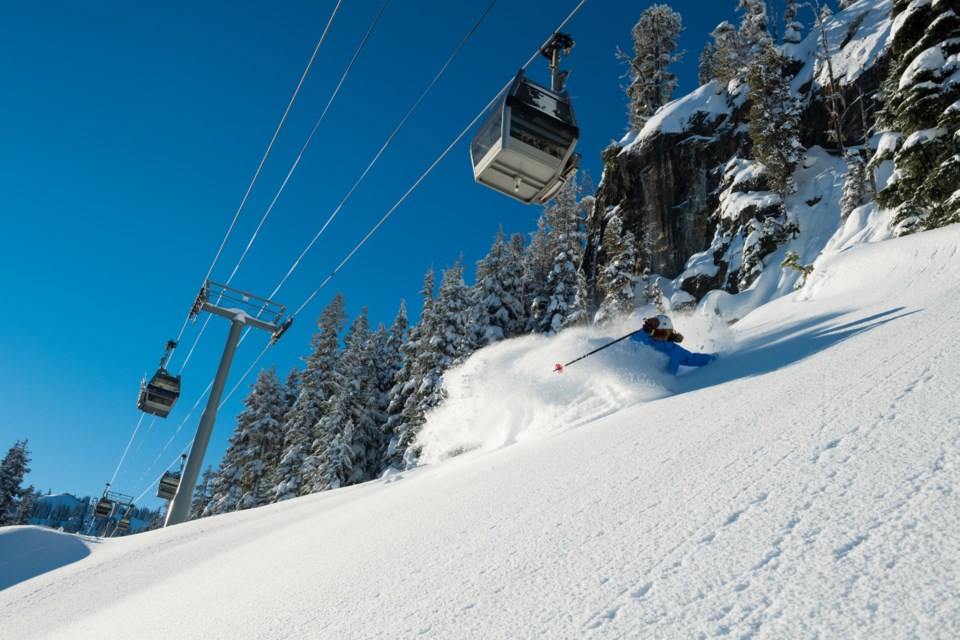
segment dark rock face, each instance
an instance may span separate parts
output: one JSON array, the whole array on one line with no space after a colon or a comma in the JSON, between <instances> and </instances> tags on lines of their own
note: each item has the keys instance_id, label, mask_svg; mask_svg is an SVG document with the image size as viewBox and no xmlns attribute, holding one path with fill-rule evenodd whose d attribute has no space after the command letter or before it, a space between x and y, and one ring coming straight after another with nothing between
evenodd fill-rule
<instances>
[{"instance_id":1,"label":"dark rock face","mask_svg":"<svg viewBox=\"0 0 960 640\"><path fill-rule=\"evenodd\" d=\"M597 193L597 202L593 219L587 221L588 238L601 239L604 229L604 215L615 206L624 222L624 230L633 232L640 246L640 264L668 278L677 277L692 254L705 250L709 246L717 225L714 215L723 165L732 157L751 145L745 130L738 126L748 106L718 116L699 112L692 118L686 131L679 133L659 133L628 151L614 145L604 152L605 168L603 180ZM599 242L588 243L583 269L589 278L604 262L603 252L590 249ZM693 287L691 293L699 299L710 288Z\"/></svg>"},{"instance_id":2,"label":"dark rock face","mask_svg":"<svg viewBox=\"0 0 960 640\"><path fill-rule=\"evenodd\" d=\"M746 126L750 105L749 99L733 107L733 99L728 97L729 111L723 114L700 112L693 114L683 132L658 132L626 150L614 145L603 152L605 169L593 215L586 223L588 241L583 266L589 287L604 264L604 256L599 240L603 236L605 216L615 207L624 222L624 230L633 232L640 246L640 265L667 278L677 278L692 255L710 249L719 224L717 212L725 164L734 157L749 158L751 145ZM886 75L887 64L885 58L865 71L853 83L841 87L847 109L843 129L845 146L863 144L862 116L858 102L862 96L867 121L872 122L878 103L872 97ZM822 87L811 81L802 87L801 142L806 148L816 145L839 151L838 145L830 140L827 133L829 117ZM716 276L699 274L680 283L680 287L699 300L712 289L730 288L730 281L736 279L722 259L725 247L713 247ZM601 293L592 286L588 299L597 307ZM768 212L756 212L757 219L763 219ZM799 62L795 72L804 66Z\"/></svg>"}]
</instances>

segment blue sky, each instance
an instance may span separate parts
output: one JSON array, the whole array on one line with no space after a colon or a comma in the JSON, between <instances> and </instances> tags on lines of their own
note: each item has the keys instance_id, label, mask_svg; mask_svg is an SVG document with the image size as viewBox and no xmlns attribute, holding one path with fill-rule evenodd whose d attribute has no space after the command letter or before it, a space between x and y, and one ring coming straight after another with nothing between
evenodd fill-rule
<instances>
[{"instance_id":1,"label":"blue sky","mask_svg":"<svg viewBox=\"0 0 960 640\"><path fill-rule=\"evenodd\" d=\"M5 401L0 423L0 450L29 437L34 462L26 481L44 491L98 494L113 475L141 416L134 405L141 376L156 369L165 341L176 336L336 2L332 1L131 3L108 0L86 3L51 1L0 5L0 80L4 96L0 103L0 276L8 306L0 318L0 383ZM337 206L392 131L490 2L392 1L231 284L257 295L269 295ZM508 233L530 233L540 212L473 183L468 154L469 134L302 312L293 327L260 363L285 374L306 354L315 319L334 294L343 292L351 317L367 305L372 322L390 324L403 297L416 315L423 273L432 265L439 271L463 256L469 270L485 254L500 226ZM274 300L296 310L534 52L578 2L500 0L464 49ZM629 30L649 3L589 0L567 27L577 43L569 60L569 88L580 125L582 164L599 182L601 149L625 134L624 66L614 57L617 46L630 51ZM211 278L223 282L230 274L380 6L375 1L345 2ZM187 416L216 371L229 323L214 317L183 372L183 396L168 420L144 419L112 487L154 506L152 483L190 442L203 405ZM670 3L684 18L686 63L677 67L681 94L696 87L697 58L711 28L734 15L736 0L706 3L687 0ZM253 372L220 413L206 463L219 461ZM267 335L251 335L238 351L228 391L262 351ZM201 326L190 325L170 368L178 372ZM536 60L527 75L547 84L546 63Z\"/></svg>"}]
</instances>

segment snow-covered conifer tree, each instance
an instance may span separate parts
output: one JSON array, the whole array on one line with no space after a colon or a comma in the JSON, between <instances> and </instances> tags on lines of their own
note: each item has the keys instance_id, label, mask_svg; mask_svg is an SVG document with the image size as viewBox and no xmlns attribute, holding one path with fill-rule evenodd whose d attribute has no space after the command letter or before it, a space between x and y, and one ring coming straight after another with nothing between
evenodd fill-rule
<instances>
[{"instance_id":1,"label":"snow-covered conifer tree","mask_svg":"<svg viewBox=\"0 0 960 640\"><path fill-rule=\"evenodd\" d=\"M26 495L22 484L24 477L29 471L30 453L28 449L28 441L24 439L16 442L8 451L0 463L0 525L11 524L16 524L18 503Z\"/></svg>"},{"instance_id":2,"label":"snow-covered conifer tree","mask_svg":"<svg viewBox=\"0 0 960 640\"><path fill-rule=\"evenodd\" d=\"M486 346L521 333L524 319L523 294L523 264L510 250L505 239L505 235L501 229L497 235L489 253L477 263L476 283L471 292L472 310L468 331L473 343L479 346Z\"/></svg>"},{"instance_id":3,"label":"snow-covered conifer tree","mask_svg":"<svg viewBox=\"0 0 960 640\"><path fill-rule=\"evenodd\" d=\"M301 375L300 371L294 366L288 374L284 382L283 397L285 405L288 411L292 408L299 394Z\"/></svg>"},{"instance_id":4,"label":"snow-covered conifer tree","mask_svg":"<svg viewBox=\"0 0 960 640\"><path fill-rule=\"evenodd\" d=\"M783 198L796 191L793 174L802 156L803 150L799 142L799 101L791 91L789 81L785 74L784 59L768 39L760 48L759 52L749 66L746 78L750 91L751 106L748 130L753 146L753 157L765 167L769 188Z\"/></svg>"},{"instance_id":5,"label":"snow-covered conifer tree","mask_svg":"<svg viewBox=\"0 0 960 640\"><path fill-rule=\"evenodd\" d=\"M388 443L383 462L383 468L405 468L409 460L405 458L408 448L414 437L414 430L421 426L410 422L416 417L413 407L416 401L410 400L420 384L423 373L421 368L420 353L430 339L425 329L424 319L429 317L434 302L435 273L432 266L425 275L421 294L424 298L420 322L409 329L406 340L400 347L403 366L395 375L395 384L389 393L388 418L382 429Z\"/></svg>"},{"instance_id":6,"label":"snow-covered conifer tree","mask_svg":"<svg viewBox=\"0 0 960 640\"><path fill-rule=\"evenodd\" d=\"M727 88L730 82L739 76L746 63L743 56L736 27L727 21L722 21L710 34L713 39L713 75L718 81L718 91Z\"/></svg>"},{"instance_id":7,"label":"snow-covered conifer tree","mask_svg":"<svg viewBox=\"0 0 960 640\"><path fill-rule=\"evenodd\" d=\"M701 86L707 84L716 78L717 71L716 50L714 44L708 41L701 52L699 59L698 74L698 81Z\"/></svg>"},{"instance_id":8,"label":"snow-covered conifer tree","mask_svg":"<svg viewBox=\"0 0 960 640\"><path fill-rule=\"evenodd\" d=\"M385 333L379 330L375 335L378 371L378 388L379 394L377 422L381 430L381 449L377 466L378 474L386 465L386 453L391 438L387 427L390 417L391 394L404 365L402 350L410 330L405 301L401 300L398 312L389 330Z\"/></svg>"},{"instance_id":9,"label":"snow-covered conifer tree","mask_svg":"<svg viewBox=\"0 0 960 640\"><path fill-rule=\"evenodd\" d=\"M311 340L312 352L306 359L306 365L300 376L300 392L283 426L284 438L281 460L273 480L274 500L278 501L303 495L309 479L316 470L316 460L311 458L310 454L315 436L314 429L323 414L324 405L334 393L342 387L342 379L337 373L337 362L339 354L339 334L346 321L343 297L338 293L321 314L318 323L318 331Z\"/></svg>"},{"instance_id":10,"label":"snow-covered conifer tree","mask_svg":"<svg viewBox=\"0 0 960 640\"><path fill-rule=\"evenodd\" d=\"M863 154L859 149L848 149L845 155L847 166L847 173L845 177L843 193L840 204L841 208L841 217L846 218L852 211L866 202L869 189L869 182L868 171Z\"/></svg>"},{"instance_id":11,"label":"snow-covered conifer tree","mask_svg":"<svg viewBox=\"0 0 960 640\"><path fill-rule=\"evenodd\" d=\"M213 485L213 481L216 475L212 468L208 466L201 474L199 483L194 489L188 520L200 518L205 512L211 498L211 490Z\"/></svg>"},{"instance_id":12,"label":"snow-covered conifer tree","mask_svg":"<svg viewBox=\"0 0 960 640\"><path fill-rule=\"evenodd\" d=\"M845 152L844 143L845 135L843 129L846 107L843 92L840 87L834 69L832 48L827 35L826 22L833 14L827 5L823 5L816 19L816 24L819 34L819 48L817 54L818 60L822 66L819 76L827 76L824 85L824 92L829 119L828 138L835 143L840 154Z\"/></svg>"},{"instance_id":13,"label":"snow-covered conifer tree","mask_svg":"<svg viewBox=\"0 0 960 640\"><path fill-rule=\"evenodd\" d=\"M249 394L244 400L245 410L237 416L237 425L213 483L212 496L205 515L209 515L260 506L270 501L271 480L277 469L283 437L281 429L287 412L283 386L276 374L275 368L261 371Z\"/></svg>"},{"instance_id":14,"label":"snow-covered conifer tree","mask_svg":"<svg viewBox=\"0 0 960 640\"><path fill-rule=\"evenodd\" d=\"M737 8L741 15L739 28L726 21L720 23L711 34L714 42L714 60L715 76L721 89L726 88L732 90L731 81L742 82L748 66L770 40L765 0L740 0Z\"/></svg>"},{"instance_id":15,"label":"snow-covered conifer tree","mask_svg":"<svg viewBox=\"0 0 960 640\"><path fill-rule=\"evenodd\" d=\"M470 317L470 293L463 280L463 266L461 258L455 266L444 271L436 297L424 312L417 327L419 344L410 368L414 383L404 403L402 411L404 428L398 439L397 450L400 457L408 463L416 459L415 440L425 421L425 415L431 409L439 405L446 395L442 385L444 372L470 355L476 347L471 341L464 341Z\"/></svg>"},{"instance_id":16,"label":"snow-covered conifer tree","mask_svg":"<svg viewBox=\"0 0 960 640\"><path fill-rule=\"evenodd\" d=\"M788 0L784 14L784 24L785 28L784 32L783 41L786 44L797 44L801 42L804 25L798 20L797 13L798 6L796 0Z\"/></svg>"},{"instance_id":17,"label":"snow-covered conifer tree","mask_svg":"<svg viewBox=\"0 0 960 640\"><path fill-rule=\"evenodd\" d=\"M523 257L525 289L526 327L525 332L530 333L538 331L539 322L544 313L549 300L548 280L553 266L553 248L545 216L541 215L537 222L537 229L531 233L531 240L527 247Z\"/></svg>"},{"instance_id":18,"label":"snow-covered conifer tree","mask_svg":"<svg viewBox=\"0 0 960 640\"><path fill-rule=\"evenodd\" d=\"M607 261L600 275L598 284L604 298L594 320L599 324L608 321L617 316L629 314L634 308L636 287L638 278L637 269L637 251L635 235L631 232L624 232L622 219L614 213L608 221L602 241Z\"/></svg>"},{"instance_id":19,"label":"snow-covered conifer tree","mask_svg":"<svg viewBox=\"0 0 960 640\"><path fill-rule=\"evenodd\" d=\"M317 460L317 471L310 479L309 493L346 486L370 479L379 461L382 434L376 421L379 407L379 394L375 346L365 307L353 322L344 341L346 346L338 359L337 371L343 380L342 386L333 393L326 405L323 416L318 422L311 456Z\"/></svg>"},{"instance_id":20,"label":"snow-covered conifer tree","mask_svg":"<svg viewBox=\"0 0 960 640\"><path fill-rule=\"evenodd\" d=\"M580 189L575 179L571 179L558 194L555 200L544 209L543 217L547 231L546 245L551 258L551 265L542 294L546 300L534 312L537 323L536 330L541 333L551 334L579 319L585 320L582 307L578 306L578 299L582 300L583 296L578 294L585 286L580 270L583 253L583 208L578 198Z\"/></svg>"},{"instance_id":21,"label":"snow-covered conifer tree","mask_svg":"<svg viewBox=\"0 0 960 640\"><path fill-rule=\"evenodd\" d=\"M741 23L738 32L738 39L744 60L748 64L762 49L770 40L766 0L740 0L737 10L742 12Z\"/></svg>"},{"instance_id":22,"label":"snow-covered conifer tree","mask_svg":"<svg viewBox=\"0 0 960 640\"><path fill-rule=\"evenodd\" d=\"M882 88L885 104L881 123L889 130L901 134L903 142L892 155L895 168L894 178L878 193L877 200L882 206L895 209L898 234L939 227L960 221L960 84L957 80L960 54L960 9L955 2L944 0L920 1L895 0L893 4L892 61L890 75Z\"/></svg>"},{"instance_id":23,"label":"snow-covered conifer tree","mask_svg":"<svg viewBox=\"0 0 960 640\"><path fill-rule=\"evenodd\" d=\"M669 101L677 83L676 76L668 70L671 64L680 60L683 52L677 50L677 40L683 30L681 16L667 5L654 4L644 11L632 31L635 55L629 62L631 82L627 89L627 94L630 99L629 112L631 126L638 131L658 109Z\"/></svg>"}]
</instances>

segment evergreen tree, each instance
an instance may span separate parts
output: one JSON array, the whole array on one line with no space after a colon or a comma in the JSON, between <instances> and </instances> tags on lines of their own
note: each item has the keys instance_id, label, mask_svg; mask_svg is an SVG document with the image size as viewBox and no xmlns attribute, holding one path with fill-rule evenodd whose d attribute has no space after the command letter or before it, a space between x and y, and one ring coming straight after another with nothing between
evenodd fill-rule
<instances>
[{"instance_id":1,"label":"evergreen tree","mask_svg":"<svg viewBox=\"0 0 960 640\"><path fill-rule=\"evenodd\" d=\"M741 22L738 32L738 39L742 53L742 57L747 64L762 51L764 47L771 43L767 13L766 0L739 0L738 11L742 11Z\"/></svg>"},{"instance_id":2,"label":"evergreen tree","mask_svg":"<svg viewBox=\"0 0 960 640\"><path fill-rule=\"evenodd\" d=\"M837 81L833 66L833 58L825 24L832 14L828 6L823 5L820 12L817 16L816 23L819 33L819 41L820 47L817 52L818 58L826 72L827 80L824 90L830 125L828 132L828 138L837 145L837 148L841 155L845 153L843 125L846 108L843 93Z\"/></svg>"},{"instance_id":3,"label":"evergreen tree","mask_svg":"<svg viewBox=\"0 0 960 640\"><path fill-rule=\"evenodd\" d=\"M546 217L541 215L537 222L537 229L531 233L531 240L524 253L523 264L524 280L526 284L524 298L526 313L526 324L525 333L538 332L541 319L545 313L550 296L548 281L553 265L553 253L552 240L547 225Z\"/></svg>"},{"instance_id":4,"label":"evergreen tree","mask_svg":"<svg viewBox=\"0 0 960 640\"><path fill-rule=\"evenodd\" d=\"M892 62L890 74L883 87L885 106L882 116L883 126L902 135L903 144L891 155L896 169L894 179L878 193L877 200L884 207L896 209L897 234L939 227L960 221L960 83L956 82L958 57L960 53L960 10L955 2L944 1L922 2L895 0L893 4Z\"/></svg>"},{"instance_id":5,"label":"evergreen tree","mask_svg":"<svg viewBox=\"0 0 960 640\"><path fill-rule=\"evenodd\" d=\"M646 121L662 106L668 102L677 85L676 76L668 70L671 64L680 60L683 52L677 50L677 40L683 30L681 16L666 5L654 4L644 11L632 31L635 55L629 62L631 82L627 89L627 94L630 99L629 113L631 126L637 130L641 129Z\"/></svg>"},{"instance_id":6,"label":"evergreen tree","mask_svg":"<svg viewBox=\"0 0 960 640\"><path fill-rule=\"evenodd\" d=\"M476 284L472 290L472 311L468 331L473 343L480 346L486 346L521 333L524 321L523 292L523 265L518 256L511 251L505 240L505 235L501 228L487 257L477 263Z\"/></svg>"},{"instance_id":7,"label":"evergreen tree","mask_svg":"<svg viewBox=\"0 0 960 640\"><path fill-rule=\"evenodd\" d=\"M668 310L666 306L665 296L660 286L660 277L653 279L651 290L651 298L657 312L664 315Z\"/></svg>"},{"instance_id":8,"label":"evergreen tree","mask_svg":"<svg viewBox=\"0 0 960 640\"><path fill-rule=\"evenodd\" d=\"M19 502L27 493L21 485L25 475L29 472L30 452L28 448L28 440L24 439L16 442L8 451L0 463L0 525L15 524L18 518L17 509Z\"/></svg>"},{"instance_id":9,"label":"evergreen tree","mask_svg":"<svg viewBox=\"0 0 960 640\"><path fill-rule=\"evenodd\" d=\"M386 437L389 442L384 458L384 467L404 468L413 460L407 457L407 451L420 424L414 409L416 402L413 397L421 382L424 372L421 367L420 352L426 349L430 338L425 329L424 319L429 317L434 303L435 274L432 266L425 275L421 293L424 297L420 323L411 328L407 333L407 340L400 348L403 365L396 375L396 382L390 393L388 408L389 417L383 428Z\"/></svg>"},{"instance_id":10,"label":"evergreen tree","mask_svg":"<svg viewBox=\"0 0 960 640\"><path fill-rule=\"evenodd\" d=\"M410 331L405 301L401 300L400 308L386 338L378 335L379 392L380 396L379 403L380 407L378 421L381 431L381 449L378 462L378 473L390 465L388 458L393 453L390 449L393 434L389 423L393 417L391 406L393 390L403 376L404 359L403 350Z\"/></svg>"},{"instance_id":11,"label":"evergreen tree","mask_svg":"<svg viewBox=\"0 0 960 640\"><path fill-rule=\"evenodd\" d=\"M392 325L386 335L378 330L375 339L377 346L378 380L378 411L377 422L380 426L381 434L381 449L379 453L376 472L378 474L389 465L387 461L387 453L391 440L391 436L388 424L391 417L390 408L392 391L400 376L404 363L402 351L410 330L405 301L401 300L400 307Z\"/></svg>"},{"instance_id":12,"label":"evergreen tree","mask_svg":"<svg viewBox=\"0 0 960 640\"><path fill-rule=\"evenodd\" d=\"M298 398L301 384L301 372L294 366L288 374L284 384L283 394L284 404L288 412L291 409Z\"/></svg>"},{"instance_id":13,"label":"evergreen tree","mask_svg":"<svg viewBox=\"0 0 960 640\"><path fill-rule=\"evenodd\" d=\"M20 499L17 504L10 524L17 525L28 525L30 520L33 516L36 500L40 495L32 484L22 491Z\"/></svg>"},{"instance_id":14,"label":"evergreen tree","mask_svg":"<svg viewBox=\"0 0 960 640\"><path fill-rule=\"evenodd\" d=\"M200 518L204 513L210 502L213 482L216 475L212 468L209 466L202 472L199 483L195 488L192 499L188 520Z\"/></svg>"},{"instance_id":15,"label":"evergreen tree","mask_svg":"<svg viewBox=\"0 0 960 640\"><path fill-rule=\"evenodd\" d=\"M788 0L784 14L784 21L785 29L783 38L783 42L787 44L797 44L801 42L804 25L797 19L797 5L796 0Z\"/></svg>"},{"instance_id":16,"label":"evergreen tree","mask_svg":"<svg viewBox=\"0 0 960 640\"><path fill-rule=\"evenodd\" d=\"M213 483L211 500L205 515L210 515L255 507L269 502L268 490L272 488L270 482L277 469L283 436L281 430L287 410L283 387L273 367L261 371L249 394L244 400L245 410L237 416L237 425Z\"/></svg>"},{"instance_id":17,"label":"evergreen tree","mask_svg":"<svg viewBox=\"0 0 960 640\"><path fill-rule=\"evenodd\" d=\"M753 157L764 166L770 190L784 198L796 190L793 175L803 151L799 141L799 102L790 89L789 81L785 74L785 61L771 42L767 41L749 67L746 78L750 91L751 106L748 132L753 144Z\"/></svg>"},{"instance_id":18,"label":"evergreen tree","mask_svg":"<svg viewBox=\"0 0 960 640\"><path fill-rule=\"evenodd\" d=\"M847 172L845 177L843 193L840 203L841 207L841 217L845 219L853 210L866 203L869 186L868 170L862 152L854 149L849 149L845 155L847 166Z\"/></svg>"},{"instance_id":19,"label":"evergreen tree","mask_svg":"<svg viewBox=\"0 0 960 640\"><path fill-rule=\"evenodd\" d=\"M548 231L546 245L552 258L543 293L545 304L539 305L534 313L537 324L536 329L539 333L551 334L570 324L585 320L582 306L584 283L579 267L583 256L583 209L578 197L580 188L575 179L571 179L563 188L552 203L545 208L543 216Z\"/></svg>"},{"instance_id":20,"label":"evergreen tree","mask_svg":"<svg viewBox=\"0 0 960 640\"><path fill-rule=\"evenodd\" d=\"M607 223L602 242L607 259L607 263L600 275L599 288L604 297L596 316L596 323L603 323L617 316L629 314L634 308L637 282L637 259L636 240L634 234L628 231L624 233L622 219L615 213Z\"/></svg>"},{"instance_id":21,"label":"evergreen tree","mask_svg":"<svg viewBox=\"0 0 960 640\"><path fill-rule=\"evenodd\" d=\"M728 89L731 81L738 78L746 64L736 28L729 21L723 21L710 34L713 39L713 75L718 81L719 89Z\"/></svg>"},{"instance_id":22,"label":"evergreen tree","mask_svg":"<svg viewBox=\"0 0 960 640\"><path fill-rule=\"evenodd\" d=\"M748 67L770 41L766 8L766 0L740 0L737 8L741 15L739 28L726 21L720 23L711 34L714 41L714 57L715 75L721 87L732 91L731 81L742 82Z\"/></svg>"},{"instance_id":23,"label":"evergreen tree","mask_svg":"<svg viewBox=\"0 0 960 640\"><path fill-rule=\"evenodd\" d=\"M444 271L436 297L425 309L417 328L417 341L410 368L411 378L402 410L402 429L398 434L395 461L404 460L403 467L415 461L418 452L415 447L415 441L424 423L427 412L441 403L446 394L442 386L444 372L470 355L477 346L469 340L465 340L471 311L469 290L464 283L462 259L455 266Z\"/></svg>"},{"instance_id":24,"label":"evergreen tree","mask_svg":"<svg viewBox=\"0 0 960 640\"><path fill-rule=\"evenodd\" d=\"M716 49L713 43L708 41L705 45L699 57L698 80L701 86L706 85L717 77L717 70Z\"/></svg>"},{"instance_id":25,"label":"evergreen tree","mask_svg":"<svg viewBox=\"0 0 960 640\"><path fill-rule=\"evenodd\" d=\"M346 321L343 297L338 293L322 313L318 321L318 329L311 341L312 352L306 359L305 369L301 372L299 394L287 416L283 429L284 439L280 463L272 481L275 502L305 494L310 479L316 471L317 460L310 456L315 438L315 427L322 417L325 404L343 385L343 380L336 370L339 353L339 334Z\"/></svg>"},{"instance_id":26,"label":"evergreen tree","mask_svg":"<svg viewBox=\"0 0 960 640\"><path fill-rule=\"evenodd\" d=\"M317 471L308 489L313 492L346 486L370 479L378 466L381 434L376 421L380 401L379 394L375 345L369 324L366 307L352 324L344 341L346 345L338 361L338 372L344 383L331 397L317 426L317 438L313 445L312 456L317 459Z\"/></svg>"}]
</instances>

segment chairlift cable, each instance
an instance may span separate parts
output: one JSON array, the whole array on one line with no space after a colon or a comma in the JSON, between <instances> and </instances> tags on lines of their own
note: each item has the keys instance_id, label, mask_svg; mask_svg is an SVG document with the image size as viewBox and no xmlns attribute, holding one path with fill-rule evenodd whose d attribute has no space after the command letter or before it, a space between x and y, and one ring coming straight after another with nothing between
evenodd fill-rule
<instances>
[{"instance_id":1,"label":"chairlift cable","mask_svg":"<svg viewBox=\"0 0 960 640\"><path fill-rule=\"evenodd\" d=\"M531 57L522 67L524 70L539 56L541 51L545 47L550 44L556 34L563 30L569 22L579 11L586 2L588 0L581 0L579 3L567 17L553 32L550 37L543 43Z\"/></svg>"},{"instance_id":2,"label":"chairlift cable","mask_svg":"<svg viewBox=\"0 0 960 640\"><path fill-rule=\"evenodd\" d=\"M332 94L315 125L269 206L266 211L225 284L229 285L234 277L254 242L259 232L297 167L315 136L319 128L338 93L354 65L386 8L390 0L384 0L379 11L367 31L362 41Z\"/></svg>"},{"instance_id":3,"label":"chairlift cable","mask_svg":"<svg viewBox=\"0 0 960 640\"><path fill-rule=\"evenodd\" d=\"M221 256L227 242L245 205L254 186L257 181L298 95L337 14L344 0L338 0L295 90L251 181L231 222L204 280L205 283L210 277ZM184 322L177 339L178 344L182 337L189 322L189 316Z\"/></svg>"},{"instance_id":4,"label":"chairlift cable","mask_svg":"<svg viewBox=\"0 0 960 640\"><path fill-rule=\"evenodd\" d=\"M439 71L397 126L322 227L306 247L274 290L269 297L274 298L287 280L297 268L301 262L356 190L406 123L433 88L447 69L476 31L495 5L498 0L492 0L488 6Z\"/></svg>"},{"instance_id":5,"label":"chairlift cable","mask_svg":"<svg viewBox=\"0 0 960 640\"><path fill-rule=\"evenodd\" d=\"M304 309L320 291L386 221L394 212L477 123L505 90L510 86L509 81L453 141L395 204L320 285L292 315L294 317ZM554 32L561 30L576 14L587 0L581 0L573 10ZM552 35L531 57L524 66L524 68L535 60L541 49L551 41Z\"/></svg>"},{"instance_id":6,"label":"chairlift cable","mask_svg":"<svg viewBox=\"0 0 960 640\"><path fill-rule=\"evenodd\" d=\"M185 368L197 346L210 321L211 316L208 315L205 320L191 346L184 361L181 365L178 374L182 375Z\"/></svg>"},{"instance_id":7,"label":"chairlift cable","mask_svg":"<svg viewBox=\"0 0 960 640\"><path fill-rule=\"evenodd\" d=\"M334 213L297 260L280 283L269 297L273 298L306 254L357 188L404 125L422 102L492 9L498 0L492 0L488 7L466 35L435 77L401 121L397 127L337 208ZM385 1L343 76L337 88L329 100L314 129L289 172L261 222L261 226L273 207L310 143L332 102L354 64L387 5ZM266 353L266 347L221 403L221 408ZM194 351L199 340L209 321L208 317L188 354L181 368L185 367ZM151 465L150 469L173 442L172 437ZM248 332L241 337L240 344L246 337ZM236 267L230 277L232 279L236 273ZM246 249L249 249L254 238L252 238ZM203 396L209 391L209 385ZM174 436L180 431L179 426ZM240 260L246 255L246 250ZM238 261L237 268L241 265ZM196 404L191 412L196 409Z\"/></svg>"},{"instance_id":8,"label":"chairlift cable","mask_svg":"<svg viewBox=\"0 0 960 640\"><path fill-rule=\"evenodd\" d=\"M262 159L234 217L224 239L204 280L209 279L221 255L225 245L235 225L275 143L283 126L300 91L307 75L328 33L333 21L339 10L343 0L338 0L329 20L302 75L300 80Z\"/></svg>"},{"instance_id":9,"label":"chairlift cable","mask_svg":"<svg viewBox=\"0 0 960 640\"><path fill-rule=\"evenodd\" d=\"M393 206L344 259L304 302L290 317L298 315L312 300L319 292L339 271L389 218L396 210L436 167L476 124L487 111L497 100L502 92L508 88L510 83L508 83L497 94L477 115L426 170L420 177L403 195ZM428 87L428 88L414 106L401 123L375 157L373 162L367 168L352 188L345 199L340 204L334 214L336 214L354 191L392 140L409 117L436 82L440 76L469 38L492 8L497 0L493 0L483 15L464 40L458 47L454 54L441 70L441 71ZM242 382L249 374L266 353L268 346L259 355L231 390L224 400L222 400L219 408L223 406L236 390ZM162 451L157 457L157 460L169 446L172 443L173 439L180 430L186 421L212 386L212 380L207 388L197 401L191 411L178 428ZM581 0L573 10L557 28L555 32L559 31L564 28L569 21L575 16L586 2L586 0ZM535 60L541 49L549 43L549 39L540 47L537 50L523 66L524 70L528 66ZM302 254L295 264L281 282L276 289L278 290L303 258ZM368 37L373 28L383 11L386 5L389 0L385 0L376 19L367 34ZM336 94L346 77L346 72L332 97L331 96L331 103ZM321 116L321 121L330 105L330 101ZM316 125L307 143L308 145L316 130ZM359 54L359 49L350 65L351 67ZM291 170L291 174L299 160L299 156ZM324 226L325 229L334 216L331 217ZM301 152L301 157L306 148L306 144ZM151 466L156 463L156 458ZM146 491L140 496L145 495ZM236 267L233 272L236 273ZM368 39L365 37L364 42ZM286 184L287 180L285 180L284 185ZM273 203L270 204L272 209ZM349 74L349 66L347 72ZM319 119L317 125L319 127ZM272 296L276 294L276 290ZM311 247L314 242L311 242ZM234 276L231 273L231 278ZM189 448L190 444L185 449ZM363 46L361 43L361 50ZM275 197L274 202L277 201ZM320 230L322 234L323 229ZM290 174L287 175L288 179ZM339 7L339 1L337 6Z\"/></svg>"},{"instance_id":10,"label":"chairlift cable","mask_svg":"<svg viewBox=\"0 0 960 640\"><path fill-rule=\"evenodd\" d=\"M136 436L144 418L147 414L142 412L129 441L110 480L110 484L113 484L131 446Z\"/></svg>"},{"instance_id":11,"label":"chairlift cable","mask_svg":"<svg viewBox=\"0 0 960 640\"><path fill-rule=\"evenodd\" d=\"M339 83L330 97L325 107L308 138L287 174L274 198L265 212L242 254L238 260L225 284L229 286L258 235L266 220L272 211L276 203L310 144L324 118L365 45L387 6L389 0L384 0L379 12L372 23L348 66L342 76ZM200 331L194 340L187 357L181 367L181 374L183 368L189 360L200 340L209 321L209 316ZM214 264L208 272L205 282L209 279L217 260L215 259ZM254 184L252 182L244 198L244 204ZM317 51L326 34L327 30L325 30L320 42L317 47ZM263 160L257 172L258 175L263 166ZM181 336L187 324L185 321L183 329L181 329ZM241 208L237 213L238 217L243 205L241 203ZM330 24L329 22L326 29L329 29ZM303 78L301 78L301 86L303 82ZM316 56L316 49L313 55ZM311 65L314 59L311 58ZM271 148L274 142L271 141ZM234 224L237 218L235 215ZM299 91L300 85L296 90ZM222 252L223 244L220 249ZM332 22L333 16L330 17ZM303 77L305 78L306 72ZM276 139L276 133L274 139Z\"/></svg>"}]
</instances>

